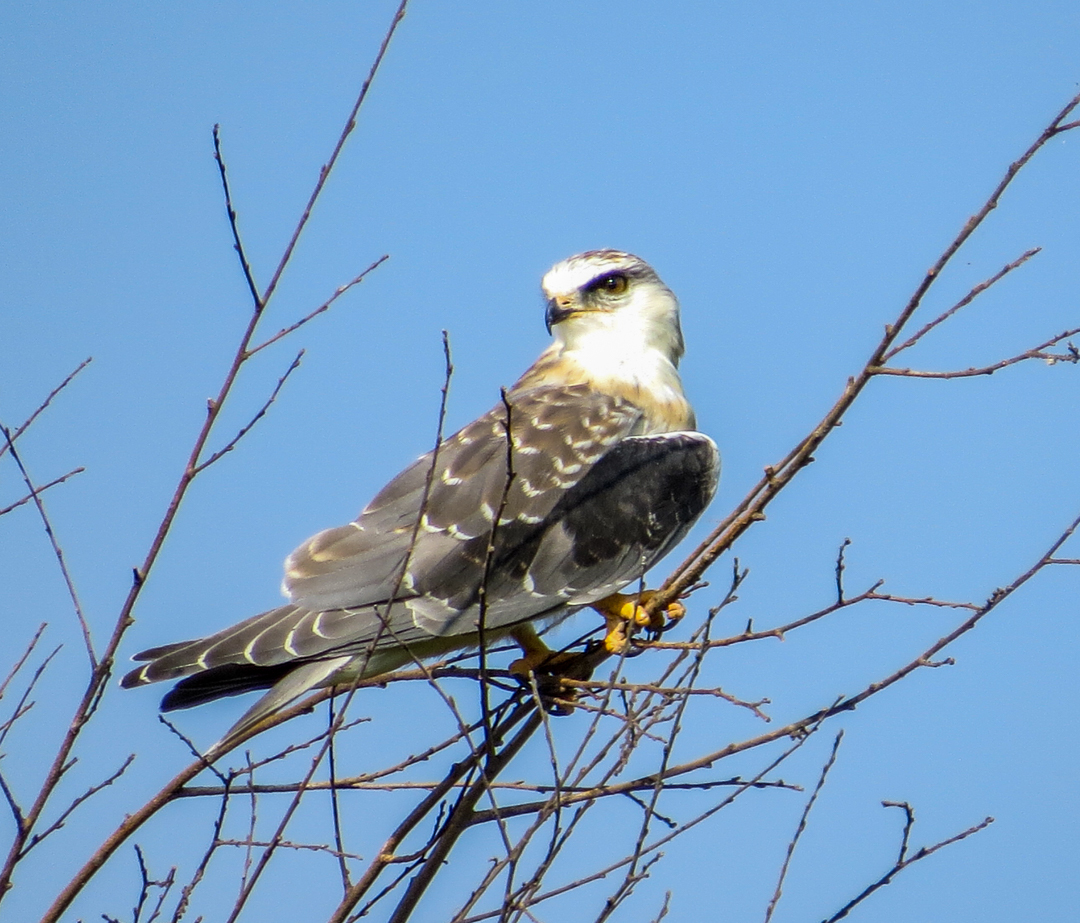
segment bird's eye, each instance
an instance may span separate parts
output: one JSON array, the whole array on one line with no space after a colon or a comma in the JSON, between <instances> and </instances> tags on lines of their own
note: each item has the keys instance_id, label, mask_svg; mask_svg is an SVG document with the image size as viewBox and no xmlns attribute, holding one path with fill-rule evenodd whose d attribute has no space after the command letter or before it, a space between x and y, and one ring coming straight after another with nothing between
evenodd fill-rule
<instances>
[{"instance_id":1,"label":"bird's eye","mask_svg":"<svg viewBox=\"0 0 1080 923\"><path fill-rule=\"evenodd\" d=\"M621 273L615 272L603 276L598 279L590 286L594 291L598 291L613 295L621 295L629 288L629 280L627 276Z\"/></svg>"}]
</instances>

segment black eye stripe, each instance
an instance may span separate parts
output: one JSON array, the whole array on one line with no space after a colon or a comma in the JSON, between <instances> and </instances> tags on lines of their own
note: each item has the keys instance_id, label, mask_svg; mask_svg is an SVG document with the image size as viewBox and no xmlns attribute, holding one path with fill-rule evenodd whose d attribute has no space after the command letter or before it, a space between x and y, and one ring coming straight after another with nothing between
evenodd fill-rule
<instances>
[{"instance_id":1,"label":"black eye stripe","mask_svg":"<svg viewBox=\"0 0 1080 923\"><path fill-rule=\"evenodd\" d=\"M602 275L591 281L584 289L585 292L592 292L625 288L629 281L629 277L627 273L616 270Z\"/></svg>"}]
</instances>

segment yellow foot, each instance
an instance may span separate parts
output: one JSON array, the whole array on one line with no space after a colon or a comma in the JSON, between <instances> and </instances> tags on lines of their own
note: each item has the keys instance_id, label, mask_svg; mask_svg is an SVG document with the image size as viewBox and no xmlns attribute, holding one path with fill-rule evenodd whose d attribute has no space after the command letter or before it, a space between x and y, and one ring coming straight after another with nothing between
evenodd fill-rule
<instances>
[{"instance_id":1,"label":"yellow foot","mask_svg":"<svg viewBox=\"0 0 1080 923\"><path fill-rule=\"evenodd\" d=\"M605 649L614 654L623 654L628 648L630 638L638 628L643 628L651 634L659 634L686 614L685 606L677 602L669 603L665 608L650 615L645 608L658 592L645 590L634 594L613 594L593 604L593 608L604 617L607 631L604 641Z\"/></svg>"},{"instance_id":2,"label":"yellow foot","mask_svg":"<svg viewBox=\"0 0 1080 923\"><path fill-rule=\"evenodd\" d=\"M522 648L523 656L510 664L509 671L518 676L528 685L535 680L544 711L557 715L570 715L574 709L572 703L578 694L576 690L564 687L561 681L563 677L574 679L588 679L591 673L589 662L581 653L552 651L539 637L530 625L525 624L515 629L511 635Z\"/></svg>"}]
</instances>

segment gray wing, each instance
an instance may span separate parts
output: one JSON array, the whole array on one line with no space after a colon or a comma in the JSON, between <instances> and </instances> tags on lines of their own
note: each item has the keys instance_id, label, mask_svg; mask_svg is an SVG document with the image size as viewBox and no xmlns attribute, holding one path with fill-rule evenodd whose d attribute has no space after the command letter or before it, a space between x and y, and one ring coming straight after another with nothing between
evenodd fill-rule
<instances>
[{"instance_id":1,"label":"gray wing","mask_svg":"<svg viewBox=\"0 0 1080 923\"><path fill-rule=\"evenodd\" d=\"M386 486L353 523L318 534L287 558L285 585L291 604L256 616L208 638L151 649L135 657L149 662L124 678L125 687L231 667L238 667L205 679L207 690L217 682L222 688L197 700L270 683L281 671L257 672L302 661L394 649L440 637L475 633L477 600L495 515L501 510L492 559L502 566L518 548L544 530L546 521L567 491L583 480L596 463L630 433L642 414L631 403L578 386L539 389L509 396L509 412L503 403L443 442L433 463L429 452ZM488 586L488 619L492 628L525 620L566 604L567 591L526 591L527 582L497 578ZM536 544L534 556L545 562L552 552ZM431 483L424 515L420 510L429 477ZM514 450L507 452L508 417ZM197 702L178 701L176 707Z\"/></svg>"}]
</instances>

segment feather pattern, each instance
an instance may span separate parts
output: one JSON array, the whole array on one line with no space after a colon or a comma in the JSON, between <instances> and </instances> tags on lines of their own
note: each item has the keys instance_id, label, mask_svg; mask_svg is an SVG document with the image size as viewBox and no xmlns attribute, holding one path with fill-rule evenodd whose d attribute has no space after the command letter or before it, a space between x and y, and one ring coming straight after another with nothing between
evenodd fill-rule
<instances>
[{"instance_id":1,"label":"feather pattern","mask_svg":"<svg viewBox=\"0 0 1080 923\"><path fill-rule=\"evenodd\" d=\"M675 323L666 358L651 355L623 375L608 359L595 360L595 340L582 333L561 336L494 408L457 432L390 481L352 523L316 534L287 557L283 587L289 602L205 638L156 647L135 656L145 663L124 677L124 686L181 679L162 704L167 710L258 688L272 688L229 733L235 736L314 686L382 673L415 659L476 644L481 616L487 636L495 639L530 619L558 617L607 596L636 580L681 539L711 500L720 467L715 443L692 429L693 418L674 369L683 344L677 329L677 303L648 266L638 280L654 296L671 296L655 324ZM611 250L583 256L605 264L637 260ZM599 363L608 379L590 377L589 368ZM651 363L659 369L638 380Z\"/></svg>"}]
</instances>

